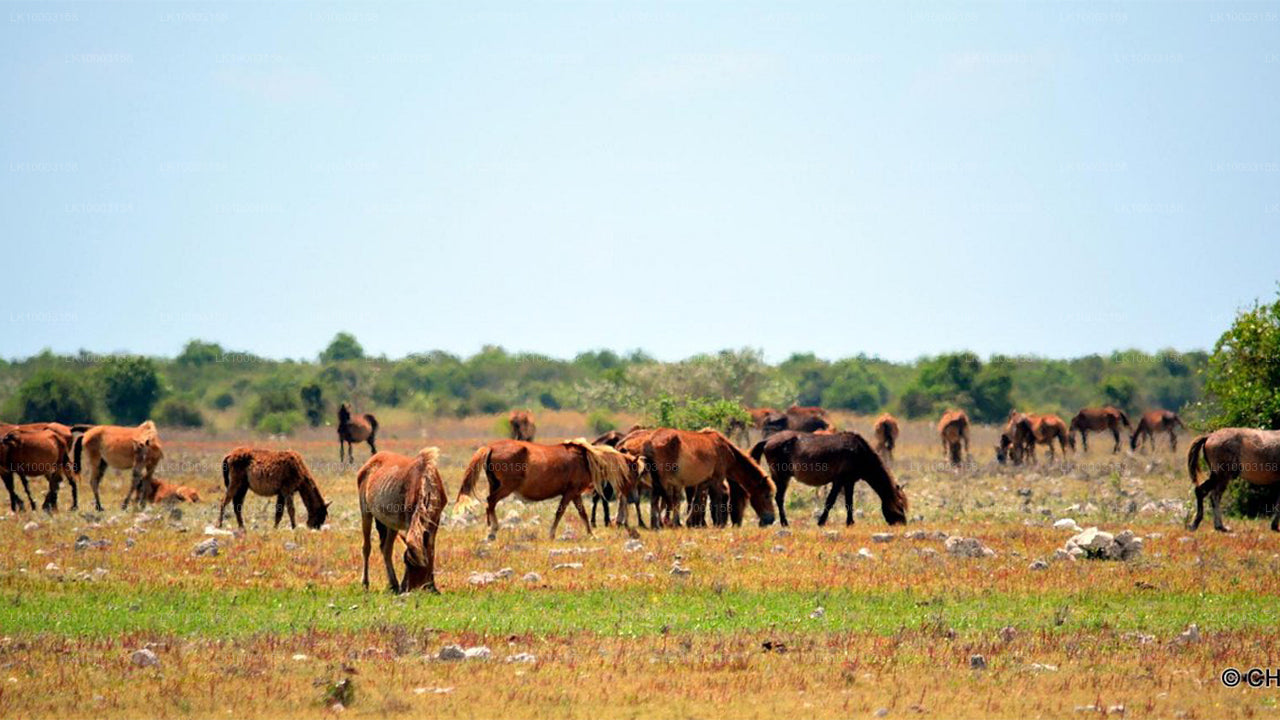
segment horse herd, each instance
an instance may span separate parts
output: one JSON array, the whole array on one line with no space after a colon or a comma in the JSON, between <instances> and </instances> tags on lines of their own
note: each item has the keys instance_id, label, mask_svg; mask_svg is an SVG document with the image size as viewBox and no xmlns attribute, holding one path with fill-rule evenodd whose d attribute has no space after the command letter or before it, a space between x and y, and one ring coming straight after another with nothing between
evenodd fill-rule
<instances>
[{"instance_id":1,"label":"horse herd","mask_svg":"<svg viewBox=\"0 0 1280 720\"><path fill-rule=\"evenodd\" d=\"M728 431L633 427L628 432L609 431L592 440L576 439L547 444L535 443L536 425L529 411L515 411L509 416L510 436L479 447L466 464L456 502L460 505L474 503L481 479L486 483L485 522L490 540L499 532L496 503L513 494L531 502L559 499L550 533L553 539L566 508L572 503L590 535L600 503L604 506L605 526L611 525L609 502L618 501L617 525L629 531L629 507L634 505L640 527L741 525L749 507L761 525L788 524L785 499L791 481L816 488L830 486L817 524L823 525L839 496L845 497L846 524L853 524L852 487L861 479L878 495L884 520L893 526L907 521L908 501L890 469L900 430L896 419L885 413L873 422L874 447L858 433L836 430L823 408L793 406L781 412L766 408L750 409L751 423L731 423ZM376 449L377 420L370 414L354 415L345 403L338 411L339 460L353 461L352 443L367 442L372 455L358 470L356 480L363 538L363 585L368 588L372 530L376 528L390 587L397 593L422 588L436 593L434 573L435 542L447 497L435 446L409 456ZM78 477L87 462L96 510L102 510L98 484L108 467L131 471L131 481L122 508L167 500L200 501L198 491L159 480L154 473L164 454L155 424L148 420L135 427L70 425L56 423L0 424L0 469L14 512L25 509L12 477L19 475L29 507L35 509L27 478L45 476L50 486L41 508L55 511L59 484L65 479L72 488L72 510L78 507ZM286 512L296 528L294 494L300 497L307 511L306 525L316 530L325 524L329 506L301 456L295 452L238 446L222 458L224 493L217 524L222 526L228 503L243 529L242 507L248 492L276 498L275 527ZM1237 476L1260 486L1280 481L1280 431L1228 428L1194 438L1188 454L1188 469L1197 500L1193 531L1203 519L1205 497L1211 500L1215 529L1225 531L1218 503L1228 482ZM1085 452L1089 432L1111 432L1118 453L1121 427L1131 428L1125 412L1111 406L1081 410L1068 424L1055 415L1010 413L995 451L1001 463L1035 462L1035 447L1044 445L1052 457L1075 447L1078 432ZM948 410L936 425L947 461L958 466L969 453L970 420L964 410ZM1129 438L1132 449L1166 431L1175 450L1178 416L1167 410L1145 413ZM403 577L398 580L392 559L397 537L405 544ZM738 436L750 444L750 429L760 429L762 438L745 450L729 438ZM1203 484L1198 476L1201 457L1211 470ZM649 525L641 512L641 495L649 497ZM590 519L582 497L589 492L594 496ZM1280 507L1272 519L1272 530L1280 530Z\"/></svg>"}]
</instances>

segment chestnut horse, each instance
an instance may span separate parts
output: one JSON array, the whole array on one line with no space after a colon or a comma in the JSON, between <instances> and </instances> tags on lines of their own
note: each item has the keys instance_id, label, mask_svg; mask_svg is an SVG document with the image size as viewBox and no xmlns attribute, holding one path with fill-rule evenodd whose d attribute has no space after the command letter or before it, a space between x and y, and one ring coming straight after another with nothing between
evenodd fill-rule
<instances>
[{"instance_id":1,"label":"chestnut horse","mask_svg":"<svg viewBox=\"0 0 1280 720\"><path fill-rule=\"evenodd\" d=\"M1025 416L1030 424L1032 439L1030 450L1030 460L1035 463L1035 445L1047 445L1051 463L1056 458L1053 442L1057 441L1065 459L1067 448L1075 449L1074 437L1069 432L1066 423L1058 416L1054 414L1032 415Z\"/></svg>"},{"instance_id":2,"label":"chestnut horse","mask_svg":"<svg viewBox=\"0 0 1280 720\"><path fill-rule=\"evenodd\" d=\"M183 486L167 482L157 478L152 478L146 487L145 499L147 503L178 502L184 502L197 503L201 502L201 497L197 489L187 486Z\"/></svg>"},{"instance_id":3,"label":"chestnut horse","mask_svg":"<svg viewBox=\"0 0 1280 720\"><path fill-rule=\"evenodd\" d=\"M868 483L881 499L883 516L890 525L905 524L908 502L879 455L875 453L863 437L853 432L837 432L829 434L815 434L787 431L777 433L755 445L751 451L752 459L758 461L762 456L766 459L770 474L777 488L776 499L780 522L784 527L789 524L785 509L785 494L791 478L815 488L830 484L831 488L818 521L819 526L824 526L838 495L844 493L848 526L854 524L853 505L853 485L860 479Z\"/></svg>"},{"instance_id":4,"label":"chestnut horse","mask_svg":"<svg viewBox=\"0 0 1280 720\"><path fill-rule=\"evenodd\" d=\"M1119 428L1122 424L1127 430L1130 426L1129 419L1123 411L1113 406L1083 408L1073 418L1069 427L1069 431L1072 438L1078 430L1081 435L1082 452L1088 452L1087 436L1089 432L1099 432L1108 430L1113 434L1114 442L1113 453L1119 452L1121 442Z\"/></svg>"},{"instance_id":5,"label":"chestnut horse","mask_svg":"<svg viewBox=\"0 0 1280 720\"><path fill-rule=\"evenodd\" d=\"M363 587L369 587L369 557L371 549L371 528L376 525L391 592L406 592L422 587L432 593L439 593L435 581L435 545L441 516L447 503L446 491L438 467L439 449L428 446L412 457L385 451L374 455L359 469L357 480L363 538ZM403 556L405 571L403 582L397 582L392 556L396 537L402 533L407 547Z\"/></svg>"},{"instance_id":6,"label":"chestnut horse","mask_svg":"<svg viewBox=\"0 0 1280 720\"><path fill-rule=\"evenodd\" d=\"M654 488L661 487L670 505L672 520L677 527L681 524L679 509L684 490L710 482L718 486L719 493L728 493L732 498L728 513L735 525L741 525L744 505L749 501L757 515L761 526L771 525L775 520L774 499L775 487L759 466L747 455L718 431L706 429L697 432L671 429L658 429L645 442L644 455L650 471L654 473ZM659 525L659 498L656 492L651 502L651 525L655 530ZM620 515L625 524L626 512L625 505ZM722 487L727 479L729 488Z\"/></svg>"},{"instance_id":7,"label":"chestnut horse","mask_svg":"<svg viewBox=\"0 0 1280 720\"><path fill-rule=\"evenodd\" d=\"M1202 522L1204 511L1204 496L1209 495L1212 505L1215 529L1224 532L1230 531L1223 523L1220 510L1220 499L1229 482L1233 479L1239 477L1254 485L1268 485L1280 481L1280 431L1243 428L1225 428L1194 438L1188 452L1188 469L1191 481L1195 487L1196 513L1188 528L1194 531ZM1202 485L1198 480L1199 460L1202 453L1211 473ZM1273 513L1271 525L1272 531L1280 531L1280 504Z\"/></svg>"},{"instance_id":8,"label":"chestnut horse","mask_svg":"<svg viewBox=\"0 0 1280 720\"><path fill-rule=\"evenodd\" d=\"M499 525L495 507L502 498L514 493L530 503L558 497L560 501L549 534L554 540L557 527L568 505L573 502L589 536L592 531L581 497L589 488L603 494L606 485L611 485L617 493L625 497L636 488L641 468L638 458L606 446L595 446L582 439L548 445L505 439L483 446L474 453L464 473L458 498L460 504L464 497L475 499L475 485L482 474L487 478L489 486L486 508L486 525L489 529L489 540L495 539ZM619 521L625 525L625 505Z\"/></svg>"},{"instance_id":9,"label":"chestnut horse","mask_svg":"<svg viewBox=\"0 0 1280 720\"><path fill-rule=\"evenodd\" d=\"M154 483L154 475L147 470L147 458L153 454L153 445L159 445L158 435L151 433L143 433L135 437L133 441L134 460L130 487L122 504L122 509L126 509L131 499L136 496L139 509L145 506Z\"/></svg>"},{"instance_id":10,"label":"chestnut horse","mask_svg":"<svg viewBox=\"0 0 1280 720\"><path fill-rule=\"evenodd\" d=\"M597 515L599 507L603 505L604 521L607 528L611 523L609 503L617 498L617 494L611 486L606 486L602 494L593 490L592 497L592 508L590 516L592 527L597 527ZM592 441L592 445L603 445L617 449L628 435L643 428L635 424L627 434L617 430L611 430L601 434ZM630 495L622 499L621 502L635 504L637 511L637 518L641 527L645 527L643 518L640 514L639 507L640 499L638 487ZM631 452L632 456L640 457L642 452L642 442L639 447L634 448Z\"/></svg>"},{"instance_id":11,"label":"chestnut horse","mask_svg":"<svg viewBox=\"0 0 1280 720\"><path fill-rule=\"evenodd\" d=\"M226 489L219 513L218 527L222 526L228 501L232 503L238 525L243 530L242 508L247 492L251 490L258 495L277 498L274 527L278 528L286 508L292 527L296 528L293 494L299 493L308 512L306 524L310 529L320 529L327 518L329 504L324 501L316 482L298 453L246 447L238 447L226 455L222 462L224 485Z\"/></svg>"},{"instance_id":12,"label":"chestnut horse","mask_svg":"<svg viewBox=\"0 0 1280 720\"><path fill-rule=\"evenodd\" d=\"M1176 427L1186 427L1175 412L1166 410L1153 410L1143 414L1131 436L1130 442L1131 450L1136 451L1142 443L1144 439L1150 442L1154 451L1155 443L1154 433L1161 432L1168 432L1171 450L1176 452L1177 446Z\"/></svg>"},{"instance_id":13,"label":"chestnut horse","mask_svg":"<svg viewBox=\"0 0 1280 720\"><path fill-rule=\"evenodd\" d=\"M509 438L515 440L533 442L535 438L537 428L532 413L526 410L515 410L510 413L508 420L509 428Z\"/></svg>"},{"instance_id":14,"label":"chestnut horse","mask_svg":"<svg viewBox=\"0 0 1280 720\"><path fill-rule=\"evenodd\" d=\"M50 513L56 509L58 484L65 477L73 486L73 466L67 447L58 433L50 430L37 430L11 426L0 440L0 475L11 500L11 510L18 511L23 509L22 501L15 491L13 475L17 474L20 478L31 509L35 509L35 503L29 488L28 477L46 477L49 487L41 508Z\"/></svg>"},{"instance_id":15,"label":"chestnut horse","mask_svg":"<svg viewBox=\"0 0 1280 720\"><path fill-rule=\"evenodd\" d=\"M827 416L826 411L817 407L803 407L792 404L785 412L768 414L762 421L762 433L765 438L775 433L790 430L805 432L812 432L832 428Z\"/></svg>"},{"instance_id":16,"label":"chestnut horse","mask_svg":"<svg viewBox=\"0 0 1280 720\"><path fill-rule=\"evenodd\" d=\"M152 478L157 465L164 456L156 427L150 419L135 427L128 427L103 425L90 427L74 440L73 463L75 468L82 468L82 454L86 454L96 511L102 511L99 488L102 477L108 467L120 470L129 469L133 471L133 482L124 504L134 493L141 494L143 487L140 480ZM146 455L142 457L142 466L137 468L138 458L135 453L135 441L148 441Z\"/></svg>"},{"instance_id":17,"label":"chestnut horse","mask_svg":"<svg viewBox=\"0 0 1280 720\"><path fill-rule=\"evenodd\" d=\"M372 455L377 453L376 444L376 433L378 429L378 423L374 415L366 413L354 417L348 404L344 403L338 408L338 421L337 432L339 439L339 462L343 462L343 445L346 444L346 458L348 462L353 462L353 443L365 442L369 445Z\"/></svg>"},{"instance_id":18,"label":"chestnut horse","mask_svg":"<svg viewBox=\"0 0 1280 720\"><path fill-rule=\"evenodd\" d=\"M949 458L950 463L954 466L960 465L962 460L961 448L963 444L963 456L969 456L969 442L970 422L966 413L960 409L953 409L944 412L937 426L945 456Z\"/></svg>"},{"instance_id":19,"label":"chestnut horse","mask_svg":"<svg viewBox=\"0 0 1280 720\"><path fill-rule=\"evenodd\" d=\"M874 421L873 431L876 442L875 450L885 462L893 462L893 454L900 432L899 424L895 417L888 413L883 413Z\"/></svg>"},{"instance_id":20,"label":"chestnut horse","mask_svg":"<svg viewBox=\"0 0 1280 720\"><path fill-rule=\"evenodd\" d=\"M1002 430L999 443L996 447L996 460L1001 464L1011 461L1015 465L1020 465L1027 456L1034 452L1034 438L1029 416L1016 410L1011 410L1005 425Z\"/></svg>"}]
</instances>

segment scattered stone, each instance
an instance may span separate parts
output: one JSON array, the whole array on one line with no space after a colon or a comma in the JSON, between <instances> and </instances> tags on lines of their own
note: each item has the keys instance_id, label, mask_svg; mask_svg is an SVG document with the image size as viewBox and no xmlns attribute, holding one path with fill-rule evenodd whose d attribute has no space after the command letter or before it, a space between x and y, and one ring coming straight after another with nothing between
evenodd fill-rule
<instances>
[{"instance_id":1,"label":"scattered stone","mask_svg":"<svg viewBox=\"0 0 1280 720\"><path fill-rule=\"evenodd\" d=\"M195 545L192 552L193 556L200 557L211 557L219 555L219 544L216 538L209 538Z\"/></svg>"},{"instance_id":2,"label":"scattered stone","mask_svg":"<svg viewBox=\"0 0 1280 720\"><path fill-rule=\"evenodd\" d=\"M970 668L973 669L983 670L987 668L987 662L982 654L975 654L970 657L969 662Z\"/></svg>"},{"instance_id":3,"label":"scattered stone","mask_svg":"<svg viewBox=\"0 0 1280 720\"><path fill-rule=\"evenodd\" d=\"M307 655L301 653L297 653L292 656L292 660L297 661L304 661L308 659Z\"/></svg>"},{"instance_id":4,"label":"scattered stone","mask_svg":"<svg viewBox=\"0 0 1280 720\"><path fill-rule=\"evenodd\" d=\"M890 712L888 708L882 707L877 709L874 713L875 717L882 718L888 716Z\"/></svg>"},{"instance_id":5,"label":"scattered stone","mask_svg":"<svg viewBox=\"0 0 1280 720\"><path fill-rule=\"evenodd\" d=\"M74 545L74 548L77 552L86 550L90 545L90 538L86 535L81 535L76 538Z\"/></svg>"},{"instance_id":6,"label":"scattered stone","mask_svg":"<svg viewBox=\"0 0 1280 720\"><path fill-rule=\"evenodd\" d=\"M583 567L583 563L579 562L568 562L566 563L559 563L553 566L553 570L572 569L579 569Z\"/></svg>"},{"instance_id":7,"label":"scattered stone","mask_svg":"<svg viewBox=\"0 0 1280 720\"><path fill-rule=\"evenodd\" d=\"M1176 638L1175 637L1175 642L1182 643L1198 643L1201 639L1201 635L1197 625L1193 623L1189 625L1187 629Z\"/></svg>"},{"instance_id":8,"label":"scattered stone","mask_svg":"<svg viewBox=\"0 0 1280 720\"><path fill-rule=\"evenodd\" d=\"M531 583L541 582L542 578L540 574L536 572L529 572L524 575L522 579L524 582Z\"/></svg>"},{"instance_id":9,"label":"scattered stone","mask_svg":"<svg viewBox=\"0 0 1280 720\"><path fill-rule=\"evenodd\" d=\"M536 662L536 656L530 653L524 652L510 655L505 658L505 661L509 663L532 663Z\"/></svg>"},{"instance_id":10,"label":"scattered stone","mask_svg":"<svg viewBox=\"0 0 1280 720\"><path fill-rule=\"evenodd\" d=\"M50 572L56 572L60 571L60 567L54 562L49 562L45 567L45 571Z\"/></svg>"},{"instance_id":11,"label":"scattered stone","mask_svg":"<svg viewBox=\"0 0 1280 720\"><path fill-rule=\"evenodd\" d=\"M1008 643L1013 641L1016 637L1017 633L1016 629L1010 626L1005 626L999 631L998 636L1003 642Z\"/></svg>"},{"instance_id":12,"label":"scattered stone","mask_svg":"<svg viewBox=\"0 0 1280 720\"><path fill-rule=\"evenodd\" d=\"M136 545L135 539L131 537L126 537L125 541L125 545L126 549L130 549Z\"/></svg>"},{"instance_id":13,"label":"scattered stone","mask_svg":"<svg viewBox=\"0 0 1280 720\"><path fill-rule=\"evenodd\" d=\"M936 531L916 530L905 533L903 537L908 540L937 540L944 541L948 539L948 534L942 531Z\"/></svg>"},{"instance_id":14,"label":"scattered stone","mask_svg":"<svg viewBox=\"0 0 1280 720\"><path fill-rule=\"evenodd\" d=\"M1037 560L1032 561L1027 567L1033 570L1049 570L1049 564L1043 560Z\"/></svg>"},{"instance_id":15,"label":"scattered stone","mask_svg":"<svg viewBox=\"0 0 1280 720\"><path fill-rule=\"evenodd\" d=\"M209 536L232 536L235 534L233 531L227 530L210 525L206 525L202 533Z\"/></svg>"},{"instance_id":16,"label":"scattered stone","mask_svg":"<svg viewBox=\"0 0 1280 720\"><path fill-rule=\"evenodd\" d=\"M296 543L291 541L286 541L283 546L286 551L290 552L298 550L300 546Z\"/></svg>"},{"instance_id":17,"label":"scattered stone","mask_svg":"<svg viewBox=\"0 0 1280 720\"><path fill-rule=\"evenodd\" d=\"M777 553L786 553L786 548L781 545L776 545L772 547L772 552Z\"/></svg>"},{"instance_id":18,"label":"scattered stone","mask_svg":"<svg viewBox=\"0 0 1280 720\"><path fill-rule=\"evenodd\" d=\"M979 558L996 556L996 552L985 546L979 539L954 536L947 539L944 545L946 551L950 554L962 557Z\"/></svg>"},{"instance_id":19,"label":"scattered stone","mask_svg":"<svg viewBox=\"0 0 1280 720\"><path fill-rule=\"evenodd\" d=\"M895 537L893 533L876 533L871 536L872 541L876 543L887 543L893 541Z\"/></svg>"},{"instance_id":20,"label":"scattered stone","mask_svg":"<svg viewBox=\"0 0 1280 720\"><path fill-rule=\"evenodd\" d=\"M509 567L504 567L495 572L494 575L496 579L506 579L510 578L514 576L514 570Z\"/></svg>"},{"instance_id":21,"label":"scattered stone","mask_svg":"<svg viewBox=\"0 0 1280 720\"><path fill-rule=\"evenodd\" d=\"M628 553L636 552L643 549L643 543L637 539L631 539L624 543L623 550Z\"/></svg>"},{"instance_id":22,"label":"scattered stone","mask_svg":"<svg viewBox=\"0 0 1280 720\"><path fill-rule=\"evenodd\" d=\"M1064 517L1054 522L1053 528L1060 530L1064 529L1071 530L1078 533L1081 529L1074 519L1069 517Z\"/></svg>"},{"instance_id":23,"label":"scattered stone","mask_svg":"<svg viewBox=\"0 0 1280 720\"><path fill-rule=\"evenodd\" d=\"M793 533L788 529L782 528L775 531L775 537L782 538L790 537Z\"/></svg>"},{"instance_id":24,"label":"scattered stone","mask_svg":"<svg viewBox=\"0 0 1280 720\"><path fill-rule=\"evenodd\" d=\"M1036 663L1030 663L1029 668L1034 671L1049 672L1055 672L1059 669L1056 665Z\"/></svg>"},{"instance_id":25,"label":"scattered stone","mask_svg":"<svg viewBox=\"0 0 1280 720\"><path fill-rule=\"evenodd\" d=\"M652 552L648 552L643 558L645 562L655 562L657 558L656 559L656 554Z\"/></svg>"},{"instance_id":26,"label":"scattered stone","mask_svg":"<svg viewBox=\"0 0 1280 720\"><path fill-rule=\"evenodd\" d=\"M1143 548L1143 539L1137 536L1130 530L1126 530L1116 535L1091 527L1074 536L1067 541L1062 550L1074 557L1082 557L1090 559L1129 560L1141 555Z\"/></svg>"},{"instance_id":27,"label":"scattered stone","mask_svg":"<svg viewBox=\"0 0 1280 720\"><path fill-rule=\"evenodd\" d=\"M839 539L839 532L834 530L828 530L823 533L825 539L834 541Z\"/></svg>"},{"instance_id":28,"label":"scattered stone","mask_svg":"<svg viewBox=\"0 0 1280 720\"><path fill-rule=\"evenodd\" d=\"M34 521L29 521L23 526L23 530L27 532L33 531L39 528L39 524Z\"/></svg>"},{"instance_id":29,"label":"scattered stone","mask_svg":"<svg viewBox=\"0 0 1280 720\"><path fill-rule=\"evenodd\" d=\"M865 547L863 547L858 550L857 554L859 558L870 560L876 559L876 556L872 553Z\"/></svg>"},{"instance_id":30,"label":"scattered stone","mask_svg":"<svg viewBox=\"0 0 1280 720\"><path fill-rule=\"evenodd\" d=\"M133 652L130 657L131 661L135 666L144 667L158 666L160 663L159 657L150 649L144 648Z\"/></svg>"},{"instance_id":31,"label":"scattered stone","mask_svg":"<svg viewBox=\"0 0 1280 720\"><path fill-rule=\"evenodd\" d=\"M822 619L825 615L825 608L819 606L808 616L812 619Z\"/></svg>"},{"instance_id":32,"label":"scattered stone","mask_svg":"<svg viewBox=\"0 0 1280 720\"><path fill-rule=\"evenodd\" d=\"M489 660L492 654L490 649L486 646L477 646L475 647L467 648L464 652L465 659L471 660L475 659L482 660Z\"/></svg>"},{"instance_id":33,"label":"scattered stone","mask_svg":"<svg viewBox=\"0 0 1280 720\"><path fill-rule=\"evenodd\" d=\"M438 653L437 659L443 661L452 661L463 660L467 657L466 652L461 646L454 644L444 646Z\"/></svg>"},{"instance_id":34,"label":"scattered stone","mask_svg":"<svg viewBox=\"0 0 1280 720\"><path fill-rule=\"evenodd\" d=\"M670 571L670 574L678 576L688 576L692 574L692 570L685 567L680 564L677 560L673 565Z\"/></svg>"}]
</instances>

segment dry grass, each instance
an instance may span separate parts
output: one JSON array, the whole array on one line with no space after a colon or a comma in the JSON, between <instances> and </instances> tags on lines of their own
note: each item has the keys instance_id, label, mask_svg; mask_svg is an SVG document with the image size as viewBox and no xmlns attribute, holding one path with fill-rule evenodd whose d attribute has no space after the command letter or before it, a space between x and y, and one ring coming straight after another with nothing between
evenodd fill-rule
<instances>
[{"instance_id":1,"label":"dry grass","mask_svg":"<svg viewBox=\"0 0 1280 720\"><path fill-rule=\"evenodd\" d=\"M273 444L302 451L334 506L330 526L323 532L270 530L271 501L251 497L248 534L222 540L218 557L191 556L221 499L220 456L242 436L167 433L163 477L199 488L213 502L149 512L0 517L5 553L0 569L0 717L51 717L316 715L329 685L347 677L357 690L347 714L452 716L864 716L886 707L892 716L1003 716L1248 717L1275 713L1274 690L1223 687L1216 678L1224 667L1272 666L1279 653L1280 539L1261 522L1240 522L1234 535L1183 531L1184 512L1171 505L1191 500L1181 453L1112 457L1099 440L1087 460L1014 472L989 465L992 429L978 428L973 450L978 462L958 472L946 467L927 423L908 423L896 467L912 502L909 530L924 529L980 538L999 553L994 559L949 557L938 540L906 540L902 528L886 529L873 495L859 493L859 523L846 529L841 505L825 530L813 526L814 492L792 486L790 534L758 527L642 533L643 549L627 552L622 531L602 528L588 538L576 517L567 517L557 541L545 537L553 507L503 503L521 517L490 543L465 518L445 531L438 546L442 597L391 598L375 556L371 574L378 592L362 592L353 467L338 465L332 429ZM1112 530L1130 528L1149 538L1143 558L1133 562L1062 561L1033 572L1030 561L1049 556L1069 535L1050 526L1064 515ZM384 428L380 447L409 452L428 442L441 446L451 489L474 445L490 437L495 418ZM581 414L556 412L538 418L543 438L586 435ZM495 659L451 664L430 659L443 644L489 645ZM467 581L472 573L510 567L516 576L479 587ZM129 653L153 642L160 667L134 668ZM123 497L123 478L112 477L102 490L109 509ZM1175 636L1192 621L1204 632L1200 643L1178 643ZM504 655L535 653L534 664L507 664ZM75 550L79 534L109 545ZM986 670L970 669L972 654L985 656ZM669 574L677 558L692 576ZM896 537L885 544L871 537L887 530ZM865 417L842 423L865 432Z\"/></svg>"}]
</instances>

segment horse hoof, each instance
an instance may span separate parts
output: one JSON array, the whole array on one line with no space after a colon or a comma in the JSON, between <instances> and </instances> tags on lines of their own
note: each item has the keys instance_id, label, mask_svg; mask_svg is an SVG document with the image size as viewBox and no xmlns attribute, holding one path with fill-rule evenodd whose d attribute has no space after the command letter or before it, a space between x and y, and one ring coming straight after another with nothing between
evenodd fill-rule
<instances>
[{"instance_id":1,"label":"horse hoof","mask_svg":"<svg viewBox=\"0 0 1280 720\"><path fill-rule=\"evenodd\" d=\"M1230 533L1231 531L1229 527L1223 526L1215 526L1215 530L1219 532L1226 533Z\"/></svg>"}]
</instances>

